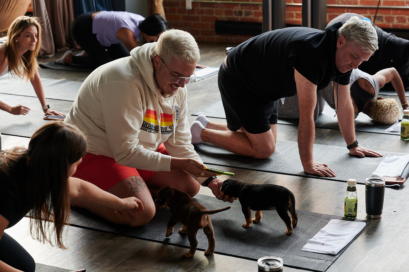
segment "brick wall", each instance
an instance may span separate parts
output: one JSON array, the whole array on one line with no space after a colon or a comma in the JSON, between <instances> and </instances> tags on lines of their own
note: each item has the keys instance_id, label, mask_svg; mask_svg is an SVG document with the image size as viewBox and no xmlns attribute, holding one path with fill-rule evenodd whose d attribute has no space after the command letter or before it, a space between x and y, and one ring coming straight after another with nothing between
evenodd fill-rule
<instances>
[{"instance_id":1,"label":"brick wall","mask_svg":"<svg viewBox=\"0 0 409 272\"><path fill-rule=\"evenodd\" d=\"M189 32L195 37L197 41L239 43L247 40L251 36L237 35L217 35L215 32L215 20L222 20L250 22L262 22L262 0L233 0L236 3L225 3L232 0L227 0L219 1L215 0L207 1L193 0L192 6L192 10L186 10L185 5L185 0L164 0L163 2L167 19L171 28L183 29ZM375 13L376 8L367 8L364 6L377 6L379 0L327 0L327 20L328 22L340 14L347 12L352 12L364 15L372 20ZM398 28L409 29L409 9L379 8L375 24L380 27L385 28ZM297 6L303 0L286 0L287 5L286 10L286 24L302 25L301 6ZM409 6L409 0L394 1L390 0L381 0L380 7ZM351 8L343 7L343 5L352 5L357 6Z\"/></svg>"}]
</instances>

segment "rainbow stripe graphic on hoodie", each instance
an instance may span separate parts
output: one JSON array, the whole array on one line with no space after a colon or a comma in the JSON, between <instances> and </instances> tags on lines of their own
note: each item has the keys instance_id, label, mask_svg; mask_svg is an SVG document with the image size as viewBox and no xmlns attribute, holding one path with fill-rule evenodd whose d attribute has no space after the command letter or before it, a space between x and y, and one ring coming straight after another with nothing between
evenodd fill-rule
<instances>
[{"instance_id":1,"label":"rainbow stripe graphic on hoodie","mask_svg":"<svg viewBox=\"0 0 409 272\"><path fill-rule=\"evenodd\" d=\"M156 111L149 109L148 108L143 119L143 123L140 129L150 133L158 133L159 129L159 123ZM171 134L173 131L173 115L171 114L161 113L160 116L160 125L161 133L164 134ZM177 118L179 111L179 107L177 107Z\"/></svg>"}]
</instances>

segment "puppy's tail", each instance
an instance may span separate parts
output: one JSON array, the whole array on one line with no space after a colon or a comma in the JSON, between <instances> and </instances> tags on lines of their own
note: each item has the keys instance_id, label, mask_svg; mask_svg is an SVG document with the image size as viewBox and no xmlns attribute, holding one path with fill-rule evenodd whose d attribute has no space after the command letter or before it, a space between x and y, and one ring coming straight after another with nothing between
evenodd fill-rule
<instances>
[{"instance_id":1,"label":"puppy's tail","mask_svg":"<svg viewBox=\"0 0 409 272\"><path fill-rule=\"evenodd\" d=\"M221 209L213 210L208 210L201 212L204 214L213 214L221 212L227 210L231 208L231 206L226 207Z\"/></svg>"}]
</instances>

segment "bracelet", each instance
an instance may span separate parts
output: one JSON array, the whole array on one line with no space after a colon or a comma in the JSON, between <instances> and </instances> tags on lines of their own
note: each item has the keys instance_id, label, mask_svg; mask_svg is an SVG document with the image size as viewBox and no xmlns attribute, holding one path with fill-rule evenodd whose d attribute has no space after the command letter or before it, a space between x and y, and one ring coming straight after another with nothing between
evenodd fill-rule
<instances>
[{"instance_id":1,"label":"bracelet","mask_svg":"<svg viewBox=\"0 0 409 272\"><path fill-rule=\"evenodd\" d=\"M201 185L205 187L208 187L209 183L213 180L217 178L217 176L213 176L208 178L201 184Z\"/></svg>"},{"instance_id":2,"label":"bracelet","mask_svg":"<svg viewBox=\"0 0 409 272\"><path fill-rule=\"evenodd\" d=\"M408 102L401 104L402 106L407 105L408 105Z\"/></svg>"},{"instance_id":3,"label":"bracelet","mask_svg":"<svg viewBox=\"0 0 409 272\"><path fill-rule=\"evenodd\" d=\"M358 142L356 139L352 144L347 146L347 147L349 150L353 148L358 146Z\"/></svg>"}]
</instances>

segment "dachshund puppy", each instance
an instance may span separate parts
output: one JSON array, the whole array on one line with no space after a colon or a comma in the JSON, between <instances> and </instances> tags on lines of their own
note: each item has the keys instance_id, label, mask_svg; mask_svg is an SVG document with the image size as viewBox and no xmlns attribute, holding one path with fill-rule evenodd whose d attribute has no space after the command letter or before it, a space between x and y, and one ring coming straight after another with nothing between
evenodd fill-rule
<instances>
[{"instance_id":1,"label":"dachshund puppy","mask_svg":"<svg viewBox=\"0 0 409 272\"><path fill-rule=\"evenodd\" d=\"M262 218L262 210L269 210L276 209L277 213L287 226L286 235L290 235L293 231L293 227L296 227L298 219L295 209L295 199L293 193L286 188L282 186L270 184L247 184L234 179L229 179L224 181L221 189L221 193L230 197L238 198L241 204L243 213L247 222L242 225L244 228L248 228L254 223L259 223ZM255 210L255 219L252 217L251 210ZM289 210L291 218L287 215Z\"/></svg>"},{"instance_id":2,"label":"dachshund puppy","mask_svg":"<svg viewBox=\"0 0 409 272\"><path fill-rule=\"evenodd\" d=\"M190 244L190 250L184 255L187 257L193 257L195 253L198 243L196 239L197 231L202 228L208 239L209 246L205 253L206 256L213 254L215 249L215 242L214 231L210 215L213 214L230 209L231 207L215 210L208 210L202 205L193 200L189 195L171 187L167 186L159 190L158 197L155 202L155 204L158 209L167 207L170 208L171 216L167 224L167 228L166 237L169 237L173 232L174 227L179 221L184 225L179 231L179 233L187 233Z\"/></svg>"}]
</instances>

